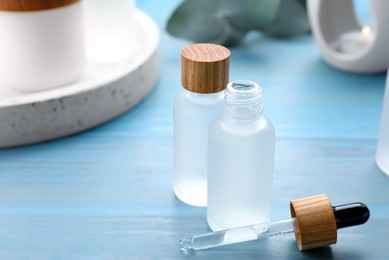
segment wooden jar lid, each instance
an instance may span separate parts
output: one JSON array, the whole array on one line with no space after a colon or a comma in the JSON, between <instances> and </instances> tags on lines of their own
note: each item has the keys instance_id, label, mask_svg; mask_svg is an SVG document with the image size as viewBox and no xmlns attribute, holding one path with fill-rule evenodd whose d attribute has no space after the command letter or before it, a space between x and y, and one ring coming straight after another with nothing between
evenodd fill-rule
<instances>
[{"instance_id":1,"label":"wooden jar lid","mask_svg":"<svg viewBox=\"0 0 389 260\"><path fill-rule=\"evenodd\" d=\"M305 250L324 246L337 243L337 228L336 221L331 203L327 195L324 194L290 201L290 208L292 217L296 217L299 229L299 232L295 232L296 241L300 250Z\"/></svg>"},{"instance_id":2,"label":"wooden jar lid","mask_svg":"<svg viewBox=\"0 0 389 260\"><path fill-rule=\"evenodd\" d=\"M27 12L30 11L37 11L50 9L57 8L72 4L76 2L79 2L81 0L0 0L0 10L3 11Z\"/></svg>"},{"instance_id":3,"label":"wooden jar lid","mask_svg":"<svg viewBox=\"0 0 389 260\"><path fill-rule=\"evenodd\" d=\"M193 44L183 49L181 53L181 76L182 86L189 91L199 93L214 93L219 92L225 89L229 79L229 71L230 51L226 48L222 46L214 44Z\"/></svg>"}]
</instances>

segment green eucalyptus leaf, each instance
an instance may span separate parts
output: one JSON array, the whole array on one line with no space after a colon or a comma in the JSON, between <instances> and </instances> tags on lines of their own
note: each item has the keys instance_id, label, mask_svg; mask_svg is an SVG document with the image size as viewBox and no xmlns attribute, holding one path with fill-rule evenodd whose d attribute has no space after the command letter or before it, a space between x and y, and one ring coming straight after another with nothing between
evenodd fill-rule
<instances>
[{"instance_id":1,"label":"green eucalyptus leaf","mask_svg":"<svg viewBox=\"0 0 389 260\"><path fill-rule=\"evenodd\" d=\"M307 0L299 0L299 1L303 7L306 13L307 11Z\"/></svg>"},{"instance_id":2,"label":"green eucalyptus leaf","mask_svg":"<svg viewBox=\"0 0 389 260\"><path fill-rule=\"evenodd\" d=\"M228 1L222 0L223 6L228 10L229 14L226 18L229 21L230 25L237 29L249 31L250 30L259 30L265 27L271 23L275 19L277 14L279 11L280 5L282 0L232 0Z\"/></svg>"},{"instance_id":3,"label":"green eucalyptus leaf","mask_svg":"<svg viewBox=\"0 0 389 260\"><path fill-rule=\"evenodd\" d=\"M272 23L262 30L265 34L276 37L288 37L297 35L305 33L309 31L309 25L307 16L306 11L305 1L299 0L282 0L280 7L279 12L276 18Z\"/></svg>"},{"instance_id":4,"label":"green eucalyptus leaf","mask_svg":"<svg viewBox=\"0 0 389 260\"><path fill-rule=\"evenodd\" d=\"M280 6L281 0L186 0L177 8L168 21L166 29L171 35L196 42L211 42L230 46L237 45L249 30L264 28L274 20Z\"/></svg>"}]
</instances>

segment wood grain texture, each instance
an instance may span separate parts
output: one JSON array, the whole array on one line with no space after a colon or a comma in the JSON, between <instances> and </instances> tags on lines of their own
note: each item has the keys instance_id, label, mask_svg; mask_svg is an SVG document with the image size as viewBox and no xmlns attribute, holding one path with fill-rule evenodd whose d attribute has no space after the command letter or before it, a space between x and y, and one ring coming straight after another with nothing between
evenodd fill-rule
<instances>
[{"instance_id":1,"label":"wood grain texture","mask_svg":"<svg viewBox=\"0 0 389 260\"><path fill-rule=\"evenodd\" d=\"M37 11L57 8L65 6L81 1L82 0L0 0L0 10L3 11L11 11L20 12Z\"/></svg>"},{"instance_id":2,"label":"wood grain texture","mask_svg":"<svg viewBox=\"0 0 389 260\"><path fill-rule=\"evenodd\" d=\"M281 40L250 35L241 48L232 49L231 79L249 79L259 82L263 89L264 114L273 122L276 130L276 145L272 205L272 220L290 218L289 200L326 193L334 206L360 200L369 207L371 215L369 221L363 225L339 230L337 244L322 248L300 252L293 234L185 254L179 250L178 242L181 238L208 231L205 208L192 207L179 202L173 195L173 133L172 108L174 99L181 90L180 77L180 50L189 43L169 36L163 30L167 18L180 0L167 1L143 0L136 3L157 21L162 33L161 43L162 73L158 84L149 97L128 113L104 125L84 133L48 143L12 149L0 150L0 259L108 259L153 260L158 259L185 260L288 259L356 259L389 259L389 180L375 165L374 158L386 75L363 76L341 73L324 64L317 49L309 35Z\"/></svg>"},{"instance_id":3,"label":"wood grain texture","mask_svg":"<svg viewBox=\"0 0 389 260\"><path fill-rule=\"evenodd\" d=\"M296 217L299 228L299 232L295 232L296 241L300 250L305 250L317 248L333 244L335 244L337 240L337 227L335 218L330 200L326 194L322 194L304 198L293 200L290 203L291 216Z\"/></svg>"},{"instance_id":4,"label":"wood grain texture","mask_svg":"<svg viewBox=\"0 0 389 260\"><path fill-rule=\"evenodd\" d=\"M193 44L182 49L181 56L181 81L184 88L192 92L201 93L215 93L224 90L229 80L229 74L230 52L228 49L222 46L214 44Z\"/></svg>"}]
</instances>

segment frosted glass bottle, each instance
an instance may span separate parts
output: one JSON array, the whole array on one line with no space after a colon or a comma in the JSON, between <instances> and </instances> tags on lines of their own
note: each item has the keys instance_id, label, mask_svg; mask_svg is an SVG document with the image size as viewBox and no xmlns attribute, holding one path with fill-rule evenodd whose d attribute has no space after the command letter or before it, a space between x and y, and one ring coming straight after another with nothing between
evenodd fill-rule
<instances>
[{"instance_id":1,"label":"frosted glass bottle","mask_svg":"<svg viewBox=\"0 0 389 260\"><path fill-rule=\"evenodd\" d=\"M182 50L182 83L184 90L177 96L174 107L174 191L176 195L181 201L194 206L207 206L207 147L208 131L210 124L217 116L221 111L224 98L223 91L228 83L229 63L229 58L230 52L225 48L221 46L213 44L195 44L187 47Z\"/></svg>"},{"instance_id":2,"label":"frosted glass bottle","mask_svg":"<svg viewBox=\"0 0 389 260\"><path fill-rule=\"evenodd\" d=\"M381 118L381 122L380 131L379 135L378 140L376 155L376 162L379 167L385 174L389 176L389 69L388 71L386 82L386 86L384 96L383 106Z\"/></svg>"},{"instance_id":3,"label":"frosted glass bottle","mask_svg":"<svg viewBox=\"0 0 389 260\"><path fill-rule=\"evenodd\" d=\"M208 199L207 218L209 226L214 231L270 221L273 172L275 141L275 133L271 122L262 114L261 97L262 90L257 83L250 81L235 81L228 84L225 94L225 102L223 112L211 125L209 130L208 163Z\"/></svg>"}]
</instances>

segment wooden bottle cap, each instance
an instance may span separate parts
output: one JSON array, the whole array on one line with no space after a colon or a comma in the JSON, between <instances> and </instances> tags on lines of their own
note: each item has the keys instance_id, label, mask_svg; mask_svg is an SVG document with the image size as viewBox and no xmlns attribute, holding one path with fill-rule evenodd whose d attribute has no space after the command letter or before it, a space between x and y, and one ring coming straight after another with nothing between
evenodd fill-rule
<instances>
[{"instance_id":1,"label":"wooden bottle cap","mask_svg":"<svg viewBox=\"0 0 389 260\"><path fill-rule=\"evenodd\" d=\"M292 217L296 217L299 229L299 232L295 232L296 241L300 250L306 250L337 243L337 228L336 221L331 203L327 195L324 194L290 201L290 208Z\"/></svg>"},{"instance_id":2,"label":"wooden bottle cap","mask_svg":"<svg viewBox=\"0 0 389 260\"><path fill-rule=\"evenodd\" d=\"M229 71L230 51L226 48L222 46L214 44L193 44L183 49L181 53L181 76L182 86L189 91L199 93L214 93L219 92L225 89L229 79Z\"/></svg>"},{"instance_id":3,"label":"wooden bottle cap","mask_svg":"<svg viewBox=\"0 0 389 260\"><path fill-rule=\"evenodd\" d=\"M37 11L50 9L57 8L69 5L79 1L81 0L0 0L0 10L3 11L27 12L30 11Z\"/></svg>"}]
</instances>

